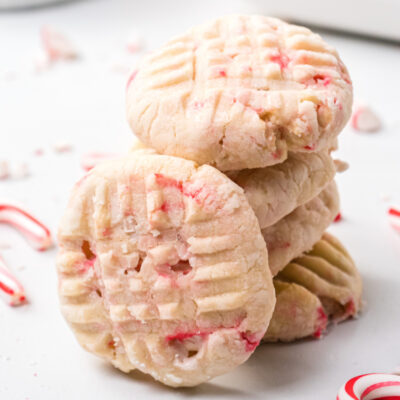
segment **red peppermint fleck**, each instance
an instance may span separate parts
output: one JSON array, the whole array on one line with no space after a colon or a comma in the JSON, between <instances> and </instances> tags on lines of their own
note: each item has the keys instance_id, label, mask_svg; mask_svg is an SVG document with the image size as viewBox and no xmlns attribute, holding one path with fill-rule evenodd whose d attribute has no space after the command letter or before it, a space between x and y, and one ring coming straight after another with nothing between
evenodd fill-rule
<instances>
[{"instance_id":1,"label":"red peppermint fleck","mask_svg":"<svg viewBox=\"0 0 400 400\"><path fill-rule=\"evenodd\" d=\"M204 338L208 336L210 332L197 330L195 331L187 332L183 331L179 331L173 334L166 336L166 341L169 342L174 340L179 341L183 341L187 339L191 338L195 336L200 336L198 337Z\"/></svg>"},{"instance_id":2,"label":"red peppermint fleck","mask_svg":"<svg viewBox=\"0 0 400 400\"><path fill-rule=\"evenodd\" d=\"M318 74L313 76L313 79L316 84L321 84L326 87L332 82L332 78L326 75Z\"/></svg>"},{"instance_id":3,"label":"red peppermint fleck","mask_svg":"<svg viewBox=\"0 0 400 400\"><path fill-rule=\"evenodd\" d=\"M247 352L251 352L255 350L255 348L259 345L260 341L261 340L256 339L256 337L254 334L250 334L245 332L240 332L240 336L243 341L245 341L245 348Z\"/></svg>"},{"instance_id":4,"label":"red peppermint fleck","mask_svg":"<svg viewBox=\"0 0 400 400\"><path fill-rule=\"evenodd\" d=\"M336 216L334 220L334 222L338 222L342 220L342 216L340 212L336 215Z\"/></svg>"},{"instance_id":5,"label":"red peppermint fleck","mask_svg":"<svg viewBox=\"0 0 400 400\"><path fill-rule=\"evenodd\" d=\"M280 65L281 70L285 69L290 61L289 57L285 54L281 52L275 54L270 57L270 61L276 63Z\"/></svg>"},{"instance_id":6,"label":"red peppermint fleck","mask_svg":"<svg viewBox=\"0 0 400 400\"><path fill-rule=\"evenodd\" d=\"M322 337L322 334L326 329L328 321L328 318L325 312L322 307L319 307L317 311L318 315L317 320L317 326L315 331L313 335L314 338L319 339Z\"/></svg>"},{"instance_id":7,"label":"red peppermint fleck","mask_svg":"<svg viewBox=\"0 0 400 400\"><path fill-rule=\"evenodd\" d=\"M228 76L227 75L225 70L220 70L219 72L219 76L224 77Z\"/></svg>"},{"instance_id":8,"label":"red peppermint fleck","mask_svg":"<svg viewBox=\"0 0 400 400\"><path fill-rule=\"evenodd\" d=\"M126 88L127 89L128 89L130 85L135 78L138 72L138 70L134 70L129 77L127 81Z\"/></svg>"},{"instance_id":9,"label":"red peppermint fleck","mask_svg":"<svg viewBox=\"0 0 400 400\"><path fill-rule=\"evenodd\" d=\"M345 315L348 316L354 315L356 311L356 307L353 299L351 299L345 306Z\"/></svg>"}]
</instances>

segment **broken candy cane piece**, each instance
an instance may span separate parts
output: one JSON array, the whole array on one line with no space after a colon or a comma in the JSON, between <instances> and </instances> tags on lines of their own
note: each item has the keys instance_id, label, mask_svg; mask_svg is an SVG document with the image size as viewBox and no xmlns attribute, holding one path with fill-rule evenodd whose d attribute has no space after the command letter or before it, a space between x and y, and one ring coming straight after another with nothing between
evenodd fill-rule
<instances>
[{"instance_id":1,"label":"broken candy cane piece","mask_svg":"<svg viewBox=\"0 0 400 400\"><path fill-rule=\"evenodd\" d=\"M72 150L72 146L70 143L63 141L58 141L60 142L56 142L53 146L53 150L57 153L63 153L68 152Z\"/></svg>"},{"instance_id":2,"label":"broken candy cane piece","mask_svg":"<svg viewBox=\"0 0 400 400\"><path fill-rule=\"evenodd\" d=\"M5 223L14 227L23 234L28 241L36 250L43 251L51 247L53 243L49 229L26 211L18 206L10 203L1 202L0 205L0 223Z\"/></svg>"},{"instance_id":3,"label":"broken candy cane piece","mask_svg":"<svg viewBox=\"0 0 400 400\"><path fill-rule=\"evenodd\" d=\"M337 396L337 400L371 400L375 399L400 400L400 377L397 375L373 373L358 376L351 379L345 384L340 389Z\"/></svg>"},{"instance_id":4,"label":"broken candy cane piece","mask_svg":"<svg viewBox=\"0 0 400 400\"><path fill-rule=\"evenodd\" d=\"M398 207L396 208L392 207L388 209L389 222L391 226L395 229L400 232L400 208Z\"/></svg>"},{"instance_id":5,"label":"broken candy cane piece","mask_svg":"<svg viewBox=\"0 0 400 400\"><path fill-rule=\"evenodd\" d=\"M47 56L50 61L65 60L69 60L76 59L78 56L76 49L65 35L51 27L46 26L41 28L41 38L43 46Z\"/></svg>"},{"instance_id":6,"label":"broken candy cane piece","mask_svg":"<svg viewBox=\"0 0 400 400\"><path fill-rule=\"evenodd\" d=\"M5 298L10 305L15 306L20 305L26 301L25 289L22 285L12 274L7 267L2 257L0 255L0 289L1 297Z\"/></svg>"},{"instance_id":7,"label":"broken candy cane piece","mask_svg":"<svg viewBox=\"0 0 400 400\"><path fill-rule=\"evenodd\" d=\"M94 152L92 153L88 153L84 154L81 158L81 166L85 171L89 171L90 170L100 163L107 160L117 157L117 155L116 154L108 153L98 153Z\"/></svg>"},{"instance_id":8,"label":"broken candy cane piece","mask_svg":"<svg viewBox=\"0 0 400 400\"><path fill-rule=\"evenodd\" d=\"M342 219L342 214L339 212L336 216L333 222L340 222Z\"/></svg>"},{"instance_id":9,"label":"broken candy cane piece","mask_svg":"<svg viewBox=\"0 0 400 400\"><path fill-rule=\"evenodd\" d=\"M126 43L126 49L128 52L133 54L143 49L144 45L143 47L144 42L142 38L134 32L129 34L128 39Z\"/></svg>"},{"instance_id":10,"label":"broken candy cane piece","mask_svg":"<svg viewBox=\"0 0 400 400\"><path fill-rule=\"evenodd\" d=\"M351 119L351 124L354 129L358 131L365 132L374 132L378 131L381 127L381 122L379 118L376 114L370 107L366 106L359 106L354 109Z\"/></svg>"},{"instance_id":11,"label":"broken candy cane piece","mask_svg":"<svg viewBox=\"0 0 400 400\"><path fill-rule=\"evenodd\" d=\"M9 178L10 174L8 163L7 161L0 161L0 180L1 180Z\"/></svg>"}]
</instances>

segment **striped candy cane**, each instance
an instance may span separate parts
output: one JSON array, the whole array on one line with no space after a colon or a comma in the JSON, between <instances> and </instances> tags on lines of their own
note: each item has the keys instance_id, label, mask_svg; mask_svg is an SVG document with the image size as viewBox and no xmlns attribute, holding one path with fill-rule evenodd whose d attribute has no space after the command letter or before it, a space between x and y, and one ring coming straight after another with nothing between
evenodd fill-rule
<instances>
[{"instance_id":1,"label":"striped candy cane","mask_svg":"<svg viewBox=\"0 0 400 400\"><path fill-rule=\"evenodd\" d=\"M4 261L0 255L0 293L3 298L12 306L16 306L21 304L26 301L26 297L24 288L20 282L14 277L7 267Z\"/></svg>"},{"instance_id":2,"label":"striped candy cane","mask_svg":"<svg viewBox=\"0 0 400 400\"><path fill-rule=\"evenodd\" d=\"M340 389L336 399L339 400L400 400L400 376L397 375L373 373L375 374L367 374L358 376L351 379L344 385Z\"/></svg>"},{"instance_id":3,"label":"striped candy cane","mask_svg":"<svg viewBox=\"0 0 400 400\"><path fill-rule=\"evenodd\" d=\"M4 223L13 226L23 235L34 248L40 251L44 251L53 245L51 234L48 228L22 208L8 202L0 202L0 223Z\"/></svg>"},{"instance_id":4,"label":"striped candy cane","mask_svg":"<svg viewBox=\"0 0 400 400\"><path fill-rule=\"evenodd\" d=\"M400 209L398 208L392 207L388 209L388 212L389 222L393 228L400 232Z\"/></svg>"}]
</instances>

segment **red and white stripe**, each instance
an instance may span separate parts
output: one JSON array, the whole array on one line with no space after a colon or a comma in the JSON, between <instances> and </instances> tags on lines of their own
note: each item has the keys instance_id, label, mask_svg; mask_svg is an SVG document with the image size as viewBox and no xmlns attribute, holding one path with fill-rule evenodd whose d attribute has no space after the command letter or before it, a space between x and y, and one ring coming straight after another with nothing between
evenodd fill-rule
<instances>
[{"instance_id":1,"label":"red and white stripe","mask_svg":"<svg viewBox=\"0 0 400 400\"><path fill-rule=\"evenodd\" d=\"M387 210L390 225L395 229L400 232L400 208L398 207L391 207Z\"/></svg>"},{"instance_id":2,"label":"red and white stripe","mask_svg":"<svg viewBox=\"0 0 400 400\"><path fill-rule=\"evenodd\" d=\"M53 243L50 231L46 226L25 210L20 207L9 202L0 202L0 223L4 223L14 227L19 231L36 250L43 251L51 247Z\"/></svg>"},{"instance_id":3,"label":"red and white stripe","mask_svg":"<svg viewBox=\"0 0 400 400\"><path fill-rule=\"evenodd\" d=\"M339 400L400 400L400 376L397 375L373 373L375 374L367 374L358 376L351 379L344 385L340 389L336 399Z\"/></svg>"},{"instance_id":4,"label":"red and white stripe","mask_svg":"<svg viewBox=\"0 0 400 400\"><path fill-rule=\"evenodd\" d=\"M22 304L26 301L26 297L25 290L21 283L15 278L7 267L4 261L0 255L0 291L1 297L5 299L11 306L16 306Z\"/></svg>"}]
</instances>

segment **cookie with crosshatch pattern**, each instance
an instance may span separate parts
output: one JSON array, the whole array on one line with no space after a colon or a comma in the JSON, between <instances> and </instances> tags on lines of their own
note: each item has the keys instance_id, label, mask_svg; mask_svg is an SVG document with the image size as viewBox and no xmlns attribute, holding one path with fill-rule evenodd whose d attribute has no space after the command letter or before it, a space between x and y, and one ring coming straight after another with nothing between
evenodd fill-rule
<instances>
[{"instance_id":1,"label":"cookie with crosshatch pattern","mask_svg":"<svg viewBox=\"0 0 400 400\"><path fill-rule=\"evenodd\" d=\"M198 166L193 162L173 157L157 155L142 152L134 157L130 156L105 162L91 170L74 188L59 230L60 252L58 258L59 290L62 312L82 346L89 351L102 357L125 372L136 368L171 386L193 386L230 370L248 359L264 335L273 311L275 298L266 247L256 218L241 189L218 170L208 165Z\"/></svg>"},{"instance_id":2,"label":"cookie with crosshatch pattern","mask_svg":"<svg viewBox=\"0 0 400 400\"><path fill-rule=\"evenodd\" d=\"M250 205L253 209L259 222L261 229L266 228L278 222L297 208L319 195L334 179L337 168L329 150L310 153L292 153L283 163L268 167L255 169L248 169L237 171L226 171L226 175L242 188ZM135 141L130 150L133 158L136 152L156 153L154 149L149 148L139 141Z\"/></svg>"},{"instance_id":3,"label":"cookie with crosshatch pattern","mask_svg":"<svg viewBox=\"0 0 400 400\"><path fill-rule=\"evenodd\" d=\"M299 256L303 253L310 250L323 233L333 221L339 212L339 196L336 184L333 180L320 194L311 200L297 208L278 222L261 231L265 240L268 249L269 267L274 277L280 271L294 258Z\"/></svg>"},{"instance_id":4,"label":"cookie with crosshatch pattern","mask_svg":"<svg viewBox=\"0 0 400 400\"><path fill-rule=\"evenodd\" d=\"M321 337L326 328L329 321L340 322L357 315L362 307L362 279L349 253L337 238L330 234L325 232L320 240L316 243L310 251L293 260L274 278L277 300L275 310L266 334L263 341L291 341L309 336Z\"/></svg>"},{"instance_id":5,"label":"cookie with crosshatch pattern","mask_svg":"<svg viewBox=\"0 0 400 400\"><path fill-rule=\"evenodd\" d=\"M182 35L174 38L159 49L146 56L129 80L127 87L127 114L132 130L146 145L155 149L160 153L177 156L196 161L200 164L210 164L223 171L265 167L283 162L290 152L311 152L330 147L350 117L352 101L352 85L346 68L334 48L308 29L264 16L233 15L223 17L193 28Z\"/></svg>"}]
</instances>

